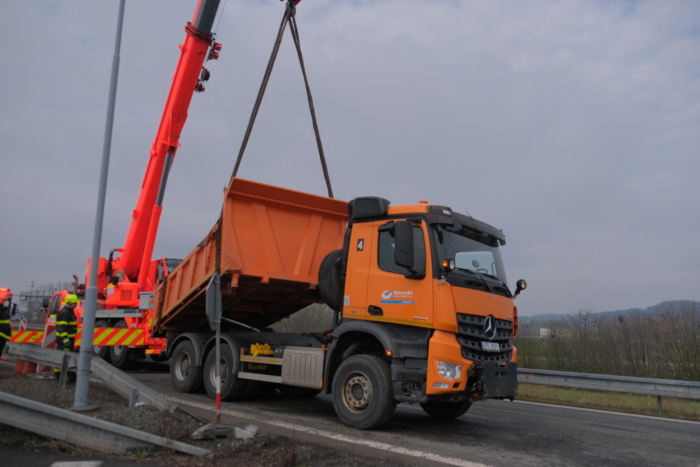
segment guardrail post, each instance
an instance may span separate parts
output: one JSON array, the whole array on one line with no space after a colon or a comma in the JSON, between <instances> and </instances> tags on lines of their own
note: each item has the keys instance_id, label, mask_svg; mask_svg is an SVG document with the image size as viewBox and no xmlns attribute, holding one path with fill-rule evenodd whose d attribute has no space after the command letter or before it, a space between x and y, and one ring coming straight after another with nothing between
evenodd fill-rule
<instances>
[{"instance_id":1,"label":"guardrail post","mask_svg":"<svg viewBox=\"0 0 700 467\"><path fill-rule=\"evenodd\" d=\"M663 415L662 402L662 396L658 395L657 396L657 401L658 411L658 415L661 416Z\"/></svg>"},{"instance_id":2,"label":"guardrail post","mask_svg":"<svg viewBox=\"0 0 700 467\"><path fill-rule=\"evenodd\" d=\"M59 385L61 389L66 389L69 377L68 372L70 357L69 353L65 352L62 358L62 369L60 373L59 381Z\"/></svg>"}]
</instances>

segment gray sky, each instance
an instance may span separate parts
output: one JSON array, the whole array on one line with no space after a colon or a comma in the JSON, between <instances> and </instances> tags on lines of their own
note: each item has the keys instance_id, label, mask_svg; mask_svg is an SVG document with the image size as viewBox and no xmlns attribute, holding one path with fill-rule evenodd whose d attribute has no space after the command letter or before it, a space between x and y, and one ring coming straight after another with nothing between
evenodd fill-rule
<instances>
[{"instance_id":1,"label":"gray sky","mask_svg":"<svg viewBox=\"0 0 700 467\"><path fill-rule=\"evenodd\" d=\"M531 286L516 301L521 315L642 308L670 299L700 300L700 209L700 1L594 1L303 0L298 7L297 22L335 197L382 196L399 205L425 200L467 213L503 229L508 240L504 253L510 285L524 277ZM91 252L110 74L119 1L46 1L3 0L0 4L0 60L4 85L0 86L1 183L0 188L0 286L27 291L30 285L70 280L73 273L82 277ZM155 257L185 257L214 224L285 6L277 0L223 0L215 31L224 48L219 62L208 62L212 76L205 93L195 95L169 182ZM192 18L196 0L127 1L101 255L122 246L175 66L186 23ZM296 54L288 31L238 176L320 195L326 192Z\"/></svg>"}]
</instances>

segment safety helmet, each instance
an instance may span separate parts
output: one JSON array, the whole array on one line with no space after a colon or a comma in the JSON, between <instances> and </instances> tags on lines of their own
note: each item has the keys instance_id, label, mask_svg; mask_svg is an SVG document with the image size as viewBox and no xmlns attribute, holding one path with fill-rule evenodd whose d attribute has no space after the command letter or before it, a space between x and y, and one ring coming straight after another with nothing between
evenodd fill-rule
<instances>
[{"instance_id":1,"label":"safety helmet","mask_svg":"<svg viewBox=\"0 0 700 467\"><path fill-rule=\"evenodd\" d=\"M80 301L76 294L68 294L65 298L64 303L69 304L74 303L78 304Z\"/></svg>"}]
</instances>

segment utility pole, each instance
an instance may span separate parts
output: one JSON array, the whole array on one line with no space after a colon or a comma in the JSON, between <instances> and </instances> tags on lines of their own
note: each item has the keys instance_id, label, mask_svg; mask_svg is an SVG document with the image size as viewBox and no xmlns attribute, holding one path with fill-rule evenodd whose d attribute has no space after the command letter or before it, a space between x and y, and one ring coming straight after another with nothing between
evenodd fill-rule
<instances>
[{"instance_id":1,"label":"utility pole","mask_svg":"<svg viewBox=\"0 0 700 467\"><path fill-rule=\"evenodd\" d=\"M107 115L105 127L101 168L94 230L90 276L92 280L86 291L82 330L82 337L78 362L78 372L74 403L74 408L85 408L88 403L89 382L97 301L97 281L98 273L97 269L101 244L107 181L110 155L119 66L121 38L125 5L125 0L120 0L115 46L112 66Z\"/></svg>"}]
</instances>

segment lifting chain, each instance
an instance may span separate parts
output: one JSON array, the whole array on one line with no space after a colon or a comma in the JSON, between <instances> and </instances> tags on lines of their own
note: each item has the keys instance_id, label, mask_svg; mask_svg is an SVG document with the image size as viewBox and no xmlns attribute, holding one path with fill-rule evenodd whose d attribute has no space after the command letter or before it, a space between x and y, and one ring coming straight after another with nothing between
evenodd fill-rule
<instances>
[{"instance_id":1,"label":"lifting chain","mask_svg":"<svg viewBox=\"0 0 700 467\"><path fill-rule=\"evenodd\" d=\"M236 176L258 112L271 74L272 70L282 39L283 33L288 23L296 48L305 84L306 91L318 149L329 197L333 199L333 194L318 127L311 93L306 73L300 45L298 30L295 19L296 5L301 0L288 0L271 56L268 63L256 100L244 137L231 178L232 179Z\"/></svg>"}]
</instances>

